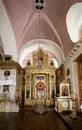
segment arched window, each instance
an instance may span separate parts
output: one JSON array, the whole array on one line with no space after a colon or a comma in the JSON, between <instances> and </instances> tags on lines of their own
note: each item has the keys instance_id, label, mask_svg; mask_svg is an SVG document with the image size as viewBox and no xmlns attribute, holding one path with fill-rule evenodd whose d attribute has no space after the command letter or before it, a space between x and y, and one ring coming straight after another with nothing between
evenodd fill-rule
<instances>
[{"instance_id":1,"label":"arched window","mask_svg":"<svg viewBox=\"0 0 82 130\"><path fill-rule=\"evenodd\" d=\"M73 41L71 42L75 42L75 43L79 41L81 39L82 35L81 31L82 33L82 2L77 2L79 3L76 3L73 5L71 7L68 11L66 17L66 22L68 33L70 37L70 39Z\"/></svg>"},{"instance_id":2,"label":"arched window","mask_svg":"<svg viewBox=\"0 0 82 130\"><path fill-rule=\"evenodd\" d=\"M44 7L44 0L35 0L34 3L35 4L35 8L39 11L41 11Z\"/></svg>"}]
</instances>

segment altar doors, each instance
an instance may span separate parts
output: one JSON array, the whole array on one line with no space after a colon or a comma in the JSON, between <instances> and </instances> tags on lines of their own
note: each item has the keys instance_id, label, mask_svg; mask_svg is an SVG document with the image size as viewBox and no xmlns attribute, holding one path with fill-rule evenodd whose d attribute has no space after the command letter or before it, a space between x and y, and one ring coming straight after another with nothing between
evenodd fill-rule
<instances>
[{"instance_id":1,"label":"altar doors","mask_svg":"<svg viewBox=\"0 0 82 130\"><path fill-rule=\"evenodd\" d=\"M48 74L33 74L32 79L32 92L33 98L36 102L36 104L45 104L47 98L48 98L49 87L49 83L48 76L49 78Z\"/></svg>"}]
</instances>

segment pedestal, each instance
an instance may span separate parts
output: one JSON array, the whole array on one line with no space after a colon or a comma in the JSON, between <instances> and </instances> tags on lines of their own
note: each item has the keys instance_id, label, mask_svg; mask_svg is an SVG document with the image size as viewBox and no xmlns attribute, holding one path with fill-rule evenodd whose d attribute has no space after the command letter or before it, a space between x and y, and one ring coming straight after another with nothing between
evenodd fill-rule
<instances>
[{"instance_id":1,"label":"pedestal","mask_svg":"<svg viewBox=\"0 0 82 130\"><path fill-rule=\"evenodd\" d=\"M72 99L72 110L70 116L72 119L78 119L76 108L76 103L77 99Z\"/></svg>"}]
</instances>

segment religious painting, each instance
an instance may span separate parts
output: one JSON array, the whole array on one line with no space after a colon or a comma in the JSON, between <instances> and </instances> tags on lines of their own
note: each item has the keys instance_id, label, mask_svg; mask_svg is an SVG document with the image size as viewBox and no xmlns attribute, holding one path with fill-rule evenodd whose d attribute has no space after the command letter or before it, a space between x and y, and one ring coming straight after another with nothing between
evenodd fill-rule
<instances>
[{"instance_id":1,"label":"religious painting","mask_svg":"<svg viewBox=\"0 0 82 130\"><path fill-rule=\"evenodd\" d=\"M4 93L9 92L9 85L4 85L3 87L3 91Z\"/></svg>"},{"instance_id":2,"label":"religious painting","mask_svg":"<svg viewBox=\"0 0 82 130\"><path fill-rule=\"evenodd\" d=\"M60 86L60 96L70 96L69 88L69 84L67 83L61 83Z\"/></svg>"},{"instance_id":3,"label":"religious painting","mask_svg":"<svg viewBox=\"0 0 82 130\"><path fill-rule=\"evenodd\" d=\"M9 99L10 95L9 90L9 85L3 85L3 93L5 96L6 99L8 97Z\"/></svg>"},{"instance_id":4,"label":"religious painting","mask_svg":"<svg viewBox=\"0 0 82 130\"><path fill-rule=\"evenodd\" d=\"M26 98L30 98L30 88L27 88L26 91Z\"/></svg>"},{"instance_id":5,"label":"religious painting","mask_svg":"<svg viewBox=\"0 0 82 130\"><path fill-rule=\"evenodd\" d=\"M43 57L42 56L38 56L38 67L41 68L43 67Z\"/></svg>"},{"instance_id":6,"label":"religious painting","mask_svg":"<svg viewBox=\"0 0 82 130\"><path fill-rule=\"evenodd\" d=\"M54 98L54 87L51 87L51 98Z\"/></svg>"}]
</instances>

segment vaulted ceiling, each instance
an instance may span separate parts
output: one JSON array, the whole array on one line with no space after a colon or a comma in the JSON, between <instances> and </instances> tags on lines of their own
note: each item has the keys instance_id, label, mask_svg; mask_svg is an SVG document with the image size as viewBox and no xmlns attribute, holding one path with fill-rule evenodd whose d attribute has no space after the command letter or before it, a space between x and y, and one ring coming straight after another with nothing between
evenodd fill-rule
<instances>
[{"instance_id":1,"label":"vaulted ceiling","mask_svg":"<svg viewBox=\"0 0 82 130\"><path fill-rule=\"evenodd\" d=\"M74 47L75 43L73 43L69 36L66 25L66 16L68 11L73 4L77 2L82 2L82 0L44 0L45 5L43 10L41 11L37 11L35 8L34 4L34 0L2 0L1 3L2 9L3 7L4 12L0 12L0 16L4 15L5 14L9 23L7 23L5 17L3 17L3 25L4 27L1 26L2 32L0 35L1 41L1 48L3 47L4 52L5 54L9 52L12 50L11 54L14 55L15 52L15 60L19 60L20 63L23 67L23 62L29 57L31 57L31 53L36 50L37 50L39 42L40 42L42 48L49 53L50 57L55 58L56 58L60 65L68 54L69 54L70 50ZM10 26L11 28L11 33L8 33L8 32L10 28L7 28ZM6 34L7 35L3 37L2 34L4 31ZM9 39L12 37L13 37L11 40ZM40 39L41 39L41 41L37 40ZM12 44L16 43L15 44L15 45ZM61 61L61 62L59 61L60 59ZM59 54L60 56L57 55ZM26 52L25 50L26 48ZM60 54L59 52L60 50Z\"/></svg>"}]
</instances>

